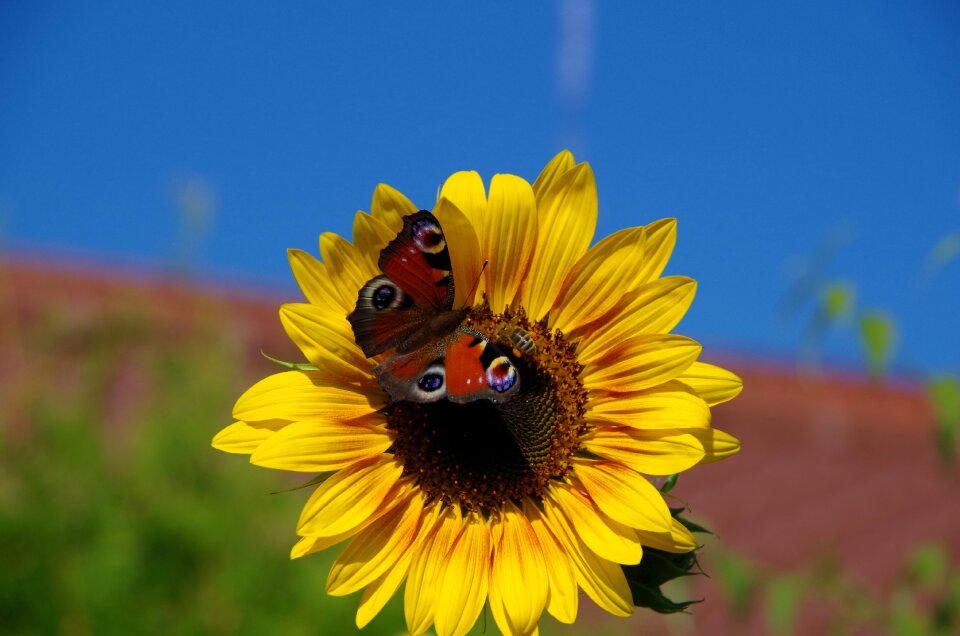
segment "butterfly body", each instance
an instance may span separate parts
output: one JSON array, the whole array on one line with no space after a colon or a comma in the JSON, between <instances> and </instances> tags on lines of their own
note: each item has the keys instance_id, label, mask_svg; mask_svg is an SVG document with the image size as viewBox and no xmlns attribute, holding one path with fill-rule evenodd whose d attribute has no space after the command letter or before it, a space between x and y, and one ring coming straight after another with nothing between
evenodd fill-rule
<instances>
[{"instance_id":1,"label":"butterfly body","mask_svg":"<svg viewBox=\"0 0 960 636\"><path fill-rule=\"evenodd\" d=\"M440 224L430 212L421 211L404 218L404 226L393 241L381 251L379 265L383 274L368 281L360 290L355 310L347 317L353 329L356 341L367 357L387 353L387 357L375 370L380 385L394 401L432 402L445 398L460 404L482 399L504 402L519 389L519 374L511 360L482 333L462 324L470 309L453 309L454 283L449 255Z\"/></svg>"}]
</instances>

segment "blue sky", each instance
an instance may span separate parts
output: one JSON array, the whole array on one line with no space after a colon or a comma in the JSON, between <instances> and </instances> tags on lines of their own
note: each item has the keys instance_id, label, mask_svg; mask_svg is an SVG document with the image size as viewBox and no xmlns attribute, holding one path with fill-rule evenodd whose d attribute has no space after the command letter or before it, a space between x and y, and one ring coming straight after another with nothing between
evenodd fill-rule
<instances>
[{"instance_id":1,"label":"blue sky","mask_svg":"<svg viewBox=\"0 0 960 636\"><path fill-rule=\"evenodd\" d=\"M699 279L699 296L680 330L721 351L794 360L803 343L806 315L783 316L780 307L797 264L835 236L844 236L822 275L855 284L859 307L884 309L900 322L900 370L958 370L960 346L952 328L960 316L960 260L923 277L926 259L938 241L960 229L960 7L953 2L785 3L325 3L217 4L171 0L165 3L45 2L5 3L0 11L0 227L8 249L136 268L166 269L182 244L176 192L193 182L216 203L194 270L203 278L292 289L283 250L292 246L314 250L320 231L348 232L355 210L367 208L376 183L387 182L428 208L440 183L452 171L511 172L532 178L551 156L566 146L596 169L600 200L599 235L666 216L679 217L679 243L668 271ZM853 330L840 327L825 340L827 359L855 367L858 355Z\"/></svg>"}]
</instances>

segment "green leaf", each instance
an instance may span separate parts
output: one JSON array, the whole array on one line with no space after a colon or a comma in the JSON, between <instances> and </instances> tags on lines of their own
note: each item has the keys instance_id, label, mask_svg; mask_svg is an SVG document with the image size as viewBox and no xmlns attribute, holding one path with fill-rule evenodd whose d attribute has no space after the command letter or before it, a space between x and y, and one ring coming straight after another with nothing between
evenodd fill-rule
<instances>
[{"instance_id":1,"label":"green leaf","mask_svg":"<svg viewBox=\"0 0 960 636\"><path fill-rule=\"evenodd\" d=\"M774 579L768 583L766 591L766 604L765 613L768 629L771 634L789 635L794 632L797 610L801 596L801 586L793 577L785 576Z\"/></svg>"},{"instance_id":2,"label":"green leaf","mask_svg":"<svg viewBox=\"0 0 960 636\"><path fill-rule=\"evenodd\" d=\"M853 287L847 283L835 282L824 288L821 299L824 315L831 324L848 318L852 315L855 298L855 291Z\"/></svg>"},{"instance_id":3,"label":"green leaf","mask_svg":"<svg viewBox=\"0 0 960 636\"><path fill-rule=\"evenodd\" d=\"M941 632L947 634L952 633L956 633L956 629L960 624L960 571L955 571L951 581L947 584L944 596L937 604L934 610L933 617L933 623Z\"/></svg>"},{"instance_id":4,"label":"green leaf","mask_svg":"<svg viewBox=\"0 0 960 636\"><path fill-rule=\"evenodd\" d=\"M861 340L864 347L868 370L873 376L882 376L886 373L895 344L897 329L895 320L890 316L882 312L874 311L862 314L859 325Z\"/></svg>"},{"instance_id":5,"label":"green leaf","mask_svg":"<svg viewBox=\"0 0 960 636\"><path fill-rule=\"evenodd\" d=\"M293 363L280 360L272 357L261 350L261 355L267 359L288 369L304 371L316 371L320 369L311 363Z\"/></svg>"},{"instance_id":6,"label":"green leaf","mask_svg":"<svg viewBox=\"0 0 960 636\"><path fill-rule=\"evenodd\" d=\"M928 399L933 407L936 423L936 438L938 450L943 460L948 464L952 464L956 461L957 447L957 438L960 433L960 380L954 377L946 376L929 381L926 386Z\"/></svg>"},{"instance_id":7,"label":"green leaf","mask_svg":"<svg viewBox=\"0 0 960 636\"><path fill-rule=\"evenodd\" d=\"M909 567L910 574L915 581L926 588L934 588L944 581L947 571L948 556L942 546L934 544L917 546L911 556Z\"/></svg>"}]
</instances>

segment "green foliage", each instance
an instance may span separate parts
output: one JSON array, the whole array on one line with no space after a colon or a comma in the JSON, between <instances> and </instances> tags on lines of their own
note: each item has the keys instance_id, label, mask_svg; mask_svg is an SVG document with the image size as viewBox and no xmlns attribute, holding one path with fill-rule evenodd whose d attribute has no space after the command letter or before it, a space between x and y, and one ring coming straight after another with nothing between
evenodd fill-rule
<instances>
[{"instance_id":1,"label":"green foliage","mask_svg":"<svg viewBox=\"0 0 960 636\"><path fill-rule=\"evenodd\" d=\"M138 315L112 315L100 320L93 331L78 331L53 314L50 319L24 327L23 348L32 352L18 369L16 391L5 392L0 449L0 620L4 634L338 634L353 632L357 595L343 599L326 596L324 584L332 553L290 561L289 550L296 539L292 529L309 490L272 496L269 492L295 484L280 473L255 469L242 457L211 450L210 439L226 421L232 402L247 382L238 376L246 344L229 340L213 324L188 335L163 334ZM395 599L364 633L396 633L403 622L399 601Z\"/></svg>"},{"instance_id":2,"label":"green foliage","mask_svg":"<svg viewBox=\"0 0 960 636\"><path fill-rule=\"evenodd\" d=\"M796 620L797 612L802 593L802 584L795 577L787 575L773 577L766 586L765 607L765 615L769 633L782 636L787 636L793 633Z\"/></svg>"},{"instance_id":3,"label":"green foliage","mask_svg":"<svg viewBox=\"0 0 960 636\"><path fill-rule=\"evenodd\" d=\"M848 319L852 315L855 304L855 300L856 292L852 285L840 282L834 282L827 285L822 292L822 310L828 321L832 323Z\"/></svg>"},{"instance_id":4,"label":"green foliage","mask_svg":"<svg viewBox=\"0 0 960 636\"><path fill-rule=\"evenodd\" d=\"M892 316L882 312L863 312L859 321L859 328L861 340L865 352L868 371L877 378L886 374L895 345L897 332L896 322Z\"/></svg>"},{"instance_id":5,"label":"green foliage","mask_svg":"<svg viewBox=\"0 0 960 636\"><path fill-rule=\"evenodd\" d=\"M756 568L745 559L731 552L717 554L713 561L716 574L716 580L723 591L734 616L744 617L749 611L759 587L760 582Z\"/></svg>"},{"instance_id":6,"label":"green foliage","mask_svg":"<svg viewBox=\"0 0 960 636\"><path fill-rule=\"evenodd\" d=\"M960 435L960 380L956 377L944 376L927 381L927 392L928 398L933 408L936 422L936 445L941 457L949 466L956 462L958 433Z\"/></svg>"},{"instance_id":7,"label":"green foliage","mask_svg":"<svg viewBox=\"0 0 960 636\"><path fill-rule=\"evenodd\" d=\"M920 588L931 589L943 584L947 571L948 556L942 546L931 544L917 546L908 565L908 575Z\"/></svg>"},{"instance_id":8,"label":"green foliage","mask_svg":"<svg viewBox=\"0 0 960 636\"><path fill-rule=\"evenodd\" d=\"M831 622L829 633L880 633L902 635L946 636L958 633L960 626L960 568L951 563L947 550L937 543L917 546L900 570L890 594L881 596L843 571L834 559L822 559L807 566L789 570L776 570L764 568L733 552L723 550L717 545L710 546L710 568L724 593L732 614L745 621L758 598L763 597L763 614L768 634L786 636L797 632L800 606L811 600L819 609L819 613Z\"/></svg>"}]
</instances>

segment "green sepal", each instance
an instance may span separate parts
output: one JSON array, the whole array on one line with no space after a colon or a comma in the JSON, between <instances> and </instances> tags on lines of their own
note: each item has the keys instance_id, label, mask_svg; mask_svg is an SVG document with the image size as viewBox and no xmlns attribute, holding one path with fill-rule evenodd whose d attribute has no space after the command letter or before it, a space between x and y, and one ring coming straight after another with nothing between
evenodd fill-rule
<instances>
[{"instance_id":1,"label":"green sepal","mask_svg":"<svg viewBox=\"0 0 960 636\"><path fill-rule=\"evenodd\" d=\"M659 589L636 584L628 579L633 599L634 605L638 607L644 607L663 614L683 612L691 605L702 601L704 599L697 599L679 602L674 601L665 596Z\"/></svg>"},{"instance_id":2,"label":"green sepal","mask_svg":"<svg viewBox=\"0 0 960 636\"><path fill-rule=\"evenodd\" d=\"M303 371L317 371L320 369L311 363L293 363L284 361L274 358L262 351L261 350L261 355L267 359L288 369Z\"/></svg>"},{"instance_id":3,"label":"green sepal","mask_svg":"<svg viewBox=\"0 0 960 636\"><path fill-rule=\"evenodd\" d=\"M667 477L666 479L660 487L660 492L664 494L669 493L675 486L679 478L679 473L675 473Z\"/></svg>"},{"instance_id":4,"label":"green sepal","mask_svg":"<svg viewBox=\"0 0 960 636\"><path fill-rule=\"evenodd\" d=\"M688 530L691 532L707 534L714 534L710 530L680 515L686 508L669 508L671 515L675 519Z\"/></svg>"},{"instance_id":5,"label":"green sepal","mask_svg":"<svg viewBox=\"0 0 960 636\"><path fill-rule=\"evenodd\" d=\"M324 473L319 475L300 485L285 489L270 492L270 494L277 494L291 492L312 486L320 484L330 477L334 473Z\"/></svg>"},{"instance_id":6,"label":"green sepal","mask_svg":"<svg viewBox=\"0 0 960 636\"><path fill-rule=\"evenodd\" d=\"M696 556L696 550L682 553L671 553L653 548L645 547L641 564L624 566L625 571L631 569L635 570L633 578L654 587L658 587L673 579L691 575L702 574Z\"/></svg>"},{"instance_id":7,"label":"green sepal","mask_svg":"<svg viewBox=\"0 0 960 636\"><path fill-rule=\"evenodd\" d=\"M675 601L667 597L659 588L669 581L686 576L702 574L696 559L696 551L674 554L648 547L644 547L643 557L639 565L620 565L623 571L630 588L635 606L648 608L660 613L672 613L681 612L694 603L701 602L697 600Z\"/></svg>"},{"instance_id":8,"label":"green sepal","mask_svg":"<svg viewBox=\"0 0 960 636\"><path fill-rule=\"evenodd\" d=\"M673 553L644 546L642 561L636 565L620 565L630 587L635 606L648 608L660 613L673 613L685 611L689 606L702 600L673 601L661 591L660 587L670 581L688 576L704 574L697 560L698 548L691 551L680 553ZM692 532L712 534L709 530L680 516L686 507L670 508L671 516Z\"/></svg>"}]
</instances>

